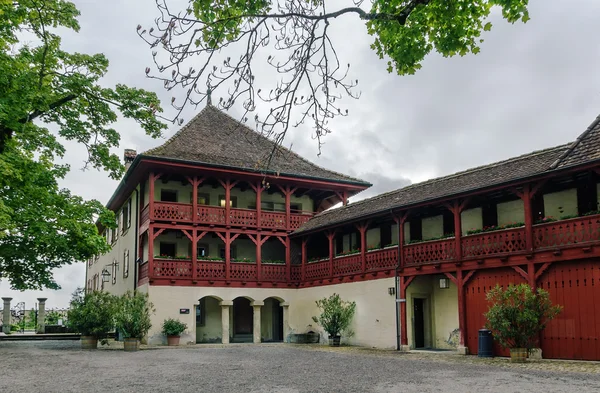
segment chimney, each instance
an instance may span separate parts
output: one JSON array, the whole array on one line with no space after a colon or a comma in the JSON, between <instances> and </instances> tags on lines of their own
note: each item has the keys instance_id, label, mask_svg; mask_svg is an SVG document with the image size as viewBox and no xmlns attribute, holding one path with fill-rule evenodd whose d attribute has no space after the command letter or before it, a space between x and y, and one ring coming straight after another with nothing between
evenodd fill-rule
<instances>
[{"instance_id":1,"label":"chimney","mask_svg":"<svg viewBox=\"0 0 600 393\"><path fill-rule=\"evenodd\" d=\"M125 171L127 171L131 165L131 164L134 160L137 154L136 150L130 149L125 149L124 152L124 159Z\"/></svg>"}]
</instances>

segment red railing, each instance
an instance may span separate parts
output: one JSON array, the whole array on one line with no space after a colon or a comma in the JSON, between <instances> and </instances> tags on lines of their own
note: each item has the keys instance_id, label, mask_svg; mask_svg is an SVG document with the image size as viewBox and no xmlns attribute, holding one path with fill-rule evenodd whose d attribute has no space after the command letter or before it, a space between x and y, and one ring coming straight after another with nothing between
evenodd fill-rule
<instances>
[{"instance_id":1,"label":"red railing","mask_svg":"<svg viewBox=\"0 0 600 393\"><path fill-rule=\"evenodd\" d=\"M566 220L537 225L533 226L534 248L543 248L561 246L568 246L568 245L600 240L600 215L594 215L592 216L587 216Z\"/></svg>"},{"instance_id":2,"label":"red railing","mask_svg":"<svg viewBox=\"0 0 600 393\"><path fill-rule=\"evenodd\" d=\"M196 277L199 279L206 279L210 280L217 279L226 279L226 266L225 262L216 261L208 261L198 260L196 270Z\"/></svg>"},{"instance_id":3,"label":"red railing","mask_svg":"<svg viewBox=\"0 0 600 393\"><path fill-rule=\"evenodd\" d=\"M140 225L148 221L149 219L149 205L146 205L142 210L141 214Z\"/></svg>"},{"instance_id":4,"label":"red railing","mask_svg":"<svg viewBox=\"0 0 600 393\"><path fill-rule=\"evenodd\" d=\"M483 257L495 254L502 254L526 250L526 239L525 228L516 228L514 229L502 230L465 236L461 238L462 250L462 254L464 258L475 257Z\"/></svg>"},{"instance_id":5,"label":"red railing","mask_svg":"<svg viewBox=\"0 0 600 393\"><path fill-rule=\"evenodd\" d=\"M307 280L324 278L330 276L330 269L329 260L324 260L326 261L322 261L307 263L305 267L305 279Z\"/></svg>"},{"instance_id":6,"label":"red railing","mask_svg":"<svg viewBox=\"0 0 600 393\"><path fill-rule=\"evenodd\" d=\"M256 281L257 277L257 265L252 263L242 263L234 262L230 264L230 277L232 280L251 281Z\"/></svg>"},{"instance_id":7,"label":"red railing","mask_svg":"<svg viewBox=\"0 0 600 393\"><path fill-rule=\"evenodd\" d=\"M171 202L154 202L154 214L153 218L156 220L177 221L185 221L187 222L192 221L192 206L188 204L184 204Z\"/></svg>"},{"instance_id":8,"label":"red railing","mask_svg":"<svg viewBox=\"0 0 600 393\"><path fill-rule=\"evenodd\" d=\"M225 219L225 209L218 207L214 207L202 205L197 207L197 221L199 222L213 224L225 224L226 220Z\"/></svg>"},{"instance_id":9,"label":"red railing","mask_svg":"<svg viewBox=\"0 0 600 393\"><path fill-rule=\"evenodd\" d=\"M312 213L304 213L300 214L291 214L290 219L290 228L291 230L295 230L297 229L305 223L312 218Z\"/></svg>"},{"instance_id":10,"label":"red railing","mask_svg":"<svg viewBox=\"0 0 600 393\"><path fill-rule=\"evenodd\" d=\"M334 258L333 263L333 272L334 276L338 276L350 274L354 274L362 272L362 259L361 254L354 254L356 255L343 256Z\"/></svg>"},{"instance_id":11,"label":"red railing","mask_svg":"<svg viewBox=\"0 0 600 393\"><path fill-rule=\"evenodd\" d=\"M230 225L249 226L256 226L257 222L257 214L255 210L239 209L230 209Z\"/></svg>"},{"instance_id":12,"label":"red railing","mask_svg":"<svg viewBox=\"0 0 600 393\"><path fill-rule=\"evenodd\" d=\"M171 279L192 278L192 261L174 260L170 260L154 259L153 269L154 273L153 278L169 278Z\"/></svg>"},{"instance_id":13,"label":"red railing","mask_svg":"<svg viewBox=\"0 0 600 393\"><path fill-rule=\"evenodd\" d=\"M286 229L286 213L271 212L267 212L263 211L261 213L261 227L271 229Z\"/></svg>"},{"instance_id":14,"label":"red railing","mask_svg":"<svg viewBox=\"0 0 600 393\"><path fill-rule=\"evenodd\" d=\"M432 241L427 241L419 243L406 245L403 247L404 259L404 263L408 265L413 264L417 264L448 261L453 259L455 254L455 242L453 238L447 239Z\"/></svg>"},{"instance_id":15,"label":"red railing","mask_svg":"<svg viewBox=\"0 0 600 393\"><path fill-rule=\"evenodd\" d=\"M291 281L294 282L300 282L302 279L302 266L300 265L292 265L291 268Z\"/></svg>"},{"instance_id":16,"label":"red railing","mask_svg":"<svg viewBox=\"0 0 600 393\"><path fill-rule=\"evenodd\" d=\"M372 251L367 252L366 257L366 267L368 271L393 268L398 264L398 251L397 247L396 247Z\"/></svg>"},{"instance_id":17,"label":"red railing","mask_svg":"<svg viewBox=\"0 0 600 393\"><path fill-rule=\"evenodd\" d=\"M139 271L138 282L140 282L143 280L148 278L148 275L149 263L147 262L144 263L139 265Z\"/></svg>"},{"instance_id":18,"label":"red railing","mask_svg":"<svg viewBox=\"0 0 600 393\"><path fill-rule=\"evenodd\" d=\"M274 281L283 282L287 281L286 270L286 265L282 264L261 264L261 279L265 281Z\"/></svg>"}]
</instances>

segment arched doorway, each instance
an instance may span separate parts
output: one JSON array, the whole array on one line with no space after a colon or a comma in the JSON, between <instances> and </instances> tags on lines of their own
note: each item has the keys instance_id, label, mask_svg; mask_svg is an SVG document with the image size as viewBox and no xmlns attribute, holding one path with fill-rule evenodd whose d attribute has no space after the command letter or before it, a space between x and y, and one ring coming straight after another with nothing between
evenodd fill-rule
<instances>
[{"instance_id":1,"label":"arched doorway","mask_svg":"<svg viewBox=\"0 0 600 393\"><path fill-rule=\"evenodd\" d=\"M221 308L220 303L222 299L214 296L206 296L201 298L195 308L196 328L196 343L222 343L222 327Z\"/></svg>"},{"instance_id":2,"label":"arched doorway","mask_svg":"<svg viewBox=\"0 0 600 393\"><path fill-rule=\"evenodd\" d=\"M261 312L261 335L264 342L284 342L283 310L280 304L283 300L275 297L269 297L264 300L264 305Z\"/></svg>"},{"instance_id":3,"label":"arched doorway","mask_svg":"<svg viewBox=\"0 0 600 393\"><path fill-rule=\"evenodd\" d=\"M239 297L233 300L233 338L232 342L238 343L243 342L253 342L253 308L251 305L251 300L244 297Z\"/></svg>"}]
</instances>

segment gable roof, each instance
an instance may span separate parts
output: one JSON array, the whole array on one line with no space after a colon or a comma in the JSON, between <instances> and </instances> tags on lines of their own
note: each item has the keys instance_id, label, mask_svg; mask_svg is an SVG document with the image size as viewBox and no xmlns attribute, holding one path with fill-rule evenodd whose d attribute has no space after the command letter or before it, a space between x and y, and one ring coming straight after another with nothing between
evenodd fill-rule
<instances>
[{"instance_id":1,"label":"gable roof","mask_svg":"<svg viewBox=\"0 0 600 393\"><path fill-rule=\"evenodd\" d=\"M168 140L162 145L147 151L141 156L181 160L220 166L232 167L259 172L267 161L269 156L273 152L272 160L269 166L270 172L294 176L305 177L337 182L356 184L367 187L372 186L368 182L329 170L316 165L288 149L277 145L272 141L209 104Z\"/></svg>"},{"instance_id":2,"label":"gable roof","mask_svg":"<svg viewBox=\"0 0 600 393\"><path fill-rule=\"evenodd\" d=\"M467 192L507 183L541 174L546 172L580 165L600 160L600 116L598 116L586 130L572 143L537 151L502 161L456 173L451 175L426 181L372 197L346 206L325 211L315 216L293 233L297 234L382 213L391 209L405 207Z\"/></svg>"}]
</instances>

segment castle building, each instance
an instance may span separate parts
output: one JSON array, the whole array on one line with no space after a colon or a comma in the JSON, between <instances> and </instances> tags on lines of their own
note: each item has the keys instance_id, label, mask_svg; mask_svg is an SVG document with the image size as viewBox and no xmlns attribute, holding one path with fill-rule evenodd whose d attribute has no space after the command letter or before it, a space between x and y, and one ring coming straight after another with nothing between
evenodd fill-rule
<instances>
[{"instance_id":1,"label":"castle building","mask_svg":"<svg viewBox=\"0 0 600 393\"><path fill-rule=\"evenodd\" d=\"M565 308L540 336L543 357L600 360L600 118L595 120L573 143L539 151L413 185L350 204L347 199L371 186L368 182L321 168L274 143L209 105L163 145L141 154L126 151L127 172L107 205L117 213L118 230L102 230L113 251L88 261L86 283L87 290L105 290L117 294L134 289L148 294L156 309L148 342L161 343L160 325L168 317L178 318L189 325L183 342L240 342L289 341L293 334L320 330L311 319L319 312L314 301L335 293L358 304L349 344L383 348L412 349L417 348L454 349L462 353L477 353L478 330L485 325L486 293L492 286L524 283L549 290L552 300ZM496 346L496 354L506 353Z\"/></svg>"}]
</instances>

